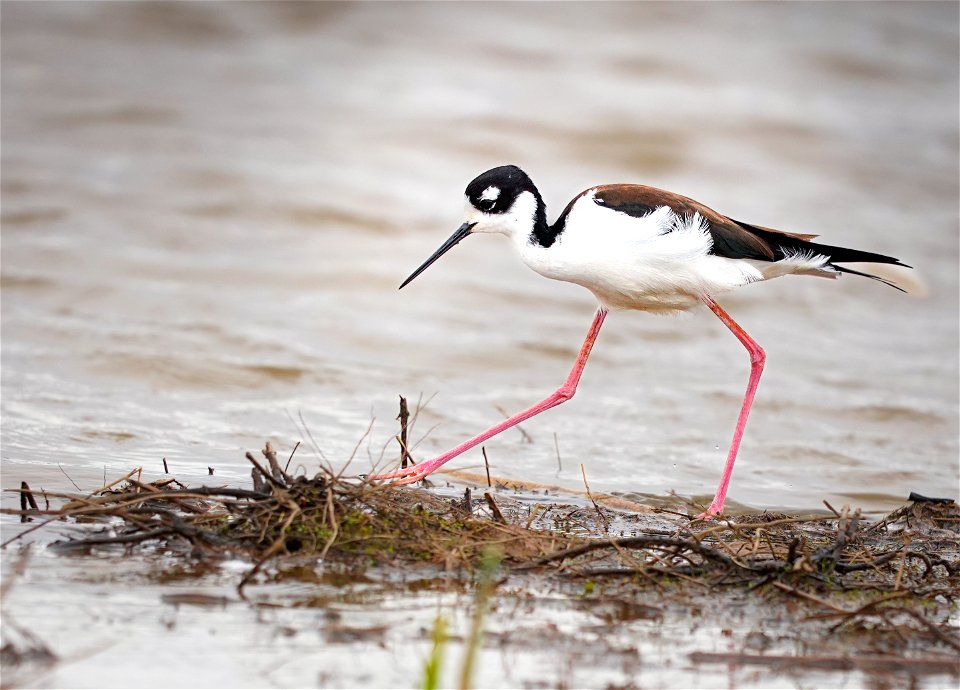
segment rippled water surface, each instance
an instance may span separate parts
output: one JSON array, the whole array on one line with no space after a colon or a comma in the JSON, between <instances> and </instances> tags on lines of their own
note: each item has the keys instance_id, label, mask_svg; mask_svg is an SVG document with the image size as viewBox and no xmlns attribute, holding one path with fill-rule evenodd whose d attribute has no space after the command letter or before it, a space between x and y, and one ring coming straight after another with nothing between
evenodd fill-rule
<instances>
[{"instance_id":1,"label":"rippled water surface","mask_svg":"<svg viewBox=\"0 0 960 690\"><path fill-rule=\"evenodd\" d=\"M524 268L502 237L477 237L465 242L400 293L395 287L460 223L463 188L479 171L512 162L530 172L555 216L571 196L594 183L640 182L684 193L737 218L899 257L910 265L911 296L851 275L835 282L795 276L743 289L721 301L767 351L768 361L729 493L733 507L811 509L827 499L881 512L909 494L958 495L958 46L956 4L446 4L4 3L2 10L2 463L4 488L22 480L50 489L93 488L139 464L159 474L163 457L184 481L247 476L243 453L269 438L285 449L304 439L301 414L326 458L341 464L376 419L354 463L363 472L394 435L397 394L431 400L418 421L419 457L439 452L553 391L566 375L595 306L585 289L545 280ZM716 487L748 372L746 352L708 311L676 317L619 312L608 319L575 400L524 425L532 444L514 430L485 444L495 473L578 486L583 462L593 490L708 498ZM451 466L476 468L480 454L470 452ZM317 451L306 450L299 461L314 468Z\"/></svg>"}]
</instances>

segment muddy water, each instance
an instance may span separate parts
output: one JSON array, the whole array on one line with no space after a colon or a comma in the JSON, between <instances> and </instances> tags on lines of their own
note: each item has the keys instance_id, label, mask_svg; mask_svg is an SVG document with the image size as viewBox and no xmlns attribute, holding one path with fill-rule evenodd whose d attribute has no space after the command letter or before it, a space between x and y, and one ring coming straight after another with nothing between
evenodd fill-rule
<instances>
[{"instance_id":1,"label":"muddy water","mask_svg":"<svg viewBox=\"0 0 960 690\"><path fill-rule=\"evenodd\" d=\"M159 474L162 460L185 482L246 477L243 451L271 438L282 448L314 435L297 457L308 470L322 456L340 465L375 420L353 463L367 470L395 432L396 394L432 399L417 421L418 456L430 456L553 390L566 374L595 306L588 292L530 274L496 237L467 241L400 293L395 286L459 224L462 188L476 173L505 161L520 164L535 178L554 216L570 196L591 184L629 180L674 189L750 222L823 235L825 241L889 253L916 267L912 297L849 275L838 282L793 277L743 289L723 302L768 352L768 364L731 488L732 507L815 509L823 498L881 512L911 491L956 497L958 476L958 129L957 8L953 5L670 5L468 5L4 3L2 31L2 462L4 488L22 480L50 489L93 488L139 464ZM496 473L579 486L583 462L593 489L644 496L710 497L719 475L749 367L743 349L708 312L672 318L626 313L608 319L575 401L524 425L533 443L514 431L486 444ZM475 469L480 454L469 454L453 465Z\"/></svg>"}]
</instances>

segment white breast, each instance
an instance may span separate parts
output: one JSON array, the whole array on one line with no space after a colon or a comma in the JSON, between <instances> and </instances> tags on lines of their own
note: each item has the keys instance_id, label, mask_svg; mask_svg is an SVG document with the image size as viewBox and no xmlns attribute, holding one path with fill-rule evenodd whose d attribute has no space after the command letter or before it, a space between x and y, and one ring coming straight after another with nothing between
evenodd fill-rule
<instances>
[{"instance_id":1,"label":"white breast","mask_svg":"<svg viewBox=\"0 0 960 690\"><path fill-rule=\"evenodd\" d=\"M665 206L639 219L607 208L595 202L595 190L590 190L575 203L567 218L565 228L553 245L547 249L525 241L518 242L521 255L526 264L545 277L579 284L592 291L603 306L614 309L633 309L655 311L671 311L687 309L697 304L703 295L711 295L765 278L758 269L744 261L727 259L709 254L712 242L706 223L699 213L684 219Z\"/></svg>"}]
</instances>

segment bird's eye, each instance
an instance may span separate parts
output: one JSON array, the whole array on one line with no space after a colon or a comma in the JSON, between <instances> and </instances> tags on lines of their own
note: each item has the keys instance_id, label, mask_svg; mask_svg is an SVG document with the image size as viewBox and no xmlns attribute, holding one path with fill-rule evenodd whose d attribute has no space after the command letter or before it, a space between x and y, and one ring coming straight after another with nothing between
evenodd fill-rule
<instances>
[{"instance_id":1,"label":"bird's eye","mask_svg":"<svg viewBox=\"0 0 960 690\"><path fill-rule=\"evenodd\" d=\"M480 199L477 204L479 209L485 211L492 211L495 205L495 200L489 199Z\"/></svg>"}]
</instances>

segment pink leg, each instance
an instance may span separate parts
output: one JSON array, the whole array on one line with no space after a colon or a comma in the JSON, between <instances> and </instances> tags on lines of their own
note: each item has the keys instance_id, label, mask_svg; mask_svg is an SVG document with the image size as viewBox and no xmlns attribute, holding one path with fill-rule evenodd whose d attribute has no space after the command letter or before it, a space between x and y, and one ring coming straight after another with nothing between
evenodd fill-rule
<instances>
[{"instance_id":1,"label":"pink leg","mask_svg":"<svg viewBox=\"0 0 960 690\"><path fill-rule=\"evenodd\" d=\"M762 372L766 357L762 348L710 297L704 297L704 302L736 336L750 353L751 371L746 392L719 486L710 507L697 518L702 519L721 514L738 450Z\"/></svg>"},{"instance_id":2,"label":"pink leg","mask_svg":"<svg viewBox=\"0 0 960 690\"><path fill-rule=\"evenodd\" d=\"M600 308L597 312L573 368L563 385L546 399L446 452L435 459L404 469L384 474L367 476L372 480L397 479L396 484L406 484L415 482L425 477L453 458L488 439L542 412L558 405L573 397L590 353L607 313L606 309Z\"/></svg>"}]
</instances>

